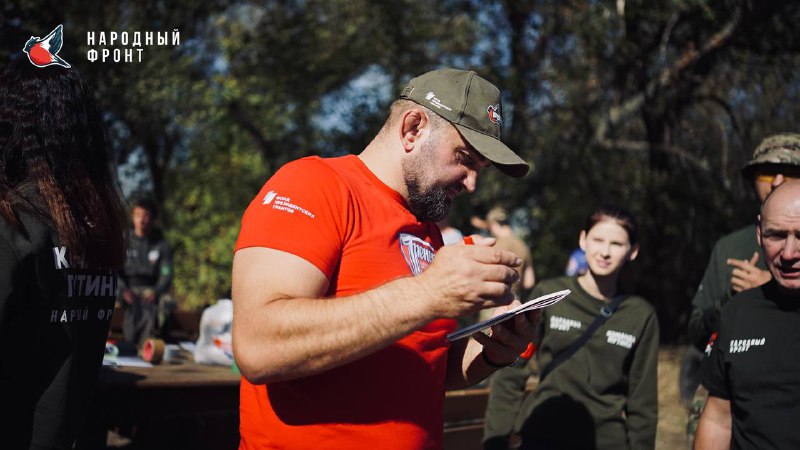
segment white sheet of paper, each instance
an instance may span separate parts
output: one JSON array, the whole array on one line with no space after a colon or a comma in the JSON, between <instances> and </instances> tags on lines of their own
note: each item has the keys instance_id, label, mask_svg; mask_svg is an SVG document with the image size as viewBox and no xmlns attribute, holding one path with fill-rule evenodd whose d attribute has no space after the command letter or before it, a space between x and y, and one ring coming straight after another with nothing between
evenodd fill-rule
<instances>
[{"instance_id":1,"label":"white sheet of paper","mask_svg":"<svg viewBox=\"0 0 800 450\"><path fill-rule=\"evenodd\" d=\"M556 303L564 298L572 292L568 289L544 295L531 300L513 309L485 321L472 325L463 328L447 335L448 341L454 341L466 337L516 316L518 314L532 310L546 307Z\"/></svg>"},{"instance_id":2,"label":"white sheet of paper","mask_svg":"<svg viewBox=\"0 0 800 450\"><path fill-rule=\"evenodd\" d=\"M103 365L107 366L118 367L153 367L152 363L145 361L138 357L134 356L120 356L115 359L103 359Z\"/></svg>"}]
</instances>

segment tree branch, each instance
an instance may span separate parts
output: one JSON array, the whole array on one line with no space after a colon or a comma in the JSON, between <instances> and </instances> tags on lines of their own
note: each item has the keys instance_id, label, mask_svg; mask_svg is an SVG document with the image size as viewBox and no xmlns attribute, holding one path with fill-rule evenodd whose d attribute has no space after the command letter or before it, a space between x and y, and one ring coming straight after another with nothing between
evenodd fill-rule
<instances>
[{"instance_id":1,"label":"tree branch","mask_svg":"<svg viewBox=\"0 0 800 450\"><path fill-rule=\"evenodd\" d=\"M643 107L646 99L650 98L657 93L673 85L684 71L728 42L740 21L741 15L741 7L737 7L729 20L722 28L709 38L699 50L692 45L688 46L680 58L670 67L666 68L657 76L650 80L643 91L625 100L618 106L612 106L595 127L594 140L597 145L604 148L613 148L612 142L617 142L608 137L609 130L616 127L626 119Z\"/></svg>"},{"instance_id":2,"label":"tree branch","mask_svg":"<svg viewBox=\"0 0 800 450\"><path fill-rule=\"evenodd\" d=\"M699 158L680 146L660 143L651 143L647 141L608 139L595 143L600 147L609 150L613 149L634 152L642 152L654 150L669 154L675 156L683 162L703 171L708 171L710 168L708 163L705 159Z\"/></svg>"},{"instance_id":3,"label":"tree branch","mask_svg":"<svg viewBox=\"0 0 800 450\"><path fill-rule=\"evenodd\" d=\"M702 95L695 97L695 100L699 102L707 101L712 103L720 107L728 116L731 121L731 124L735 132L739 133L741 129L739 125L738 121L733 110L729 104L723 99L716 95L706 94L708 95Z\"/></svg>"},{"instance_id":4,"label":"tree branch","mask_svg":"<svg viewBox=\"0 0 800 450\"><path fill-rule=\"evenodd\" d=\"M661 63L666 63L666 52L669 41L673 30L676 25L680 15L680 11L675 11L671 16L663 32L661 41L660 46L659 58Z\"/></svg>"}]
</instances>

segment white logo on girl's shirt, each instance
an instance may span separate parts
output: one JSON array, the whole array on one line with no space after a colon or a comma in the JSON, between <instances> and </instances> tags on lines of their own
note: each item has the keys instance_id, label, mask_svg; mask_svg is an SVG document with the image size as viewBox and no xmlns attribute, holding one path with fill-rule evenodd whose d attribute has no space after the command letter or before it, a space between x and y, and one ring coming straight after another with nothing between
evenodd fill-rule
<instances>
[{"instance_id":1,"label":"white logo on girl's shirt","mask_svg":"<svg viewBox=\"0 0 800 450\"><path fill-rule=\"evenodd\" d=\"M636 336L627 333L611 330L606 331L607 342L610 344L617 345L629 349L635 344L636 340Z\"/></svg>"},{"instance_id":2,"label":"white logo on girl's shirt","mask_svg":"<svg viewBox=\"0 0 800 450\"><path fill-rule=\"evenodd\" d=\"M549 325L551 329L562 331L568 331L573 328L580 329L582 326L581 322L576 320L566 318L558 316L551 316Z\"/></svg>"}]
</instances>

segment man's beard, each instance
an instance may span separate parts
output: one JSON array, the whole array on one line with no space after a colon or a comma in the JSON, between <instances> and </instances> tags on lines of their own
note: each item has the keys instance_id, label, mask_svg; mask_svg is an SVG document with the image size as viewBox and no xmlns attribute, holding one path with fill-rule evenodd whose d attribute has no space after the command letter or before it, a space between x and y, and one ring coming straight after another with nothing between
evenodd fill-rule
<instances>
[{"instance_id":1,"label":"man's beard","mask_svg":"<svg viewBox=\"0 0 800 450\"><path fill-rule=\"evenodd\" d=\"M422 184L426 170L435 170L431 165L431 157L437 142L429 141L421 147L421 152L414 158L403 161L402 166L404 178L409 196L408 201L409 211L421 222L442 220L448 215L451 205L451 201L447 194L447 187L441 186L431 186L423 191Z\"/></svg>"},{"instance_id":2,"label":"man's beard","mask_svg":"<svg viewBox=\"0 0 800 450\"><path fill-rule=\"evenodd\" d=\"M443 219L448 215L452 201L448 198L445 187L432 187L424 191L420 187L418 179L407 177L406 183L409 194L408 204L410 212L421 222L430 221L438 221Z\"/></svg>"}]
</instances>

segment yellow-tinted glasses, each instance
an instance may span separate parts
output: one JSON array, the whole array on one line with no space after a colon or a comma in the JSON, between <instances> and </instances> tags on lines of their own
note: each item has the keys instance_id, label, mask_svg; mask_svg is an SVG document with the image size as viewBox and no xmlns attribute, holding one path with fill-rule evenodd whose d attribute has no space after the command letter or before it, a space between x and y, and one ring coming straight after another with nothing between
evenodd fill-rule
<instances>
[{"instance_id":1,"label":"yellow-tinted glasses","mask_svg":"<svg viewBox=\"0 0 800 450\"><path fill-rule=\"evenodd\" d=\"M775 171L769 170L760 170L755 173L754 179L758 182L772 184L778 175L782 175L785 181L800 179L800 169L789 168L785 168L780 170Z\"/></svg>"},{"instance_id":2,"label":"yellow-tinted glasses","mask_svg":"<svg viewBox=\"0 0 800 450\"><path fill-rule=\"evenodd\" d=\"M778 174L764 174L762 175L757 175L755 178L756 181L771 184L773 183ZM796 176L790 176L784 175L784 180L787 181L793 180L800 179L800 177Z\"/></svg>"}]
</instances>

